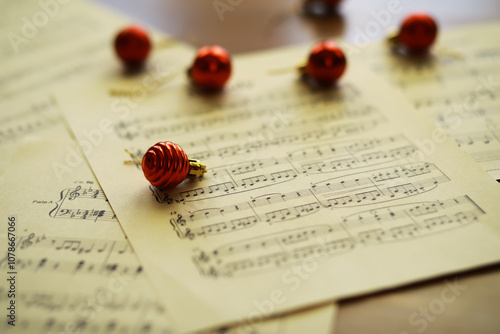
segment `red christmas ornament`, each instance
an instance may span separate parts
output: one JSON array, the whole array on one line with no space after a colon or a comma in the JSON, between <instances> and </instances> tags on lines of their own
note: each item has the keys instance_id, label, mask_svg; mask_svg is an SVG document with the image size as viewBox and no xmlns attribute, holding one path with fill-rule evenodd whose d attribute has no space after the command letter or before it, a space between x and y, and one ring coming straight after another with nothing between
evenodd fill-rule
<instances>
[{"instance_id":1,"label":"red christmas ornament","mask_svg":"<svg viewBox=\"0 0 500 334\"><path fill-rule=\"evenodd\" d=\"M224 48L216 45L201 47L197 53L196 57L192 66L188 72L189 75L196 85L206 89L215 90L221 89L226 83L230 77L232 69L230 55Z\"/></svg>"},{"instance_id":2,"label":"red christmas ornament","mask_svg":"<svg viewBox=\"0 0 500 334\"><path fill-rule=\"evenodd\" d=\"M151 43L147 31L138 26L130 26L120 31L116 37L114 43L115 50L118 57L128 66L137 66L144 63L151 49Z\"/></svg>"},{"instance_id":3,"label":"red christmas ornament","mask_svg":"<svg viewBox=\"0 0 500 334\"><path fill-rule=\"evenodd\" d=\"M315 45L310 54L306 65L303 71L311 78L322 84L333 84L341 77L345 70L347 64L345 56L343 52L335 42L327 40Z\"/></svg>"},{"instance_id":4,"label":"red christmas ornament","mask_svg":"<svg viewBox=\"0 0 500 334\"><path fill-rule=\"evenodd\" d=\"M174 188L183 181L186 177L194 179L202 176L206 171L206 166L201 164L200 161L189 159L184 151L179 145L167 141L158 143L148 149L142 160L142 169L147 180L154 186L160 189Z\"/></svg>"},{"instance_id":5,"label":"red christmas ornament","mask_svg":"<svg viewBox=\"0 0 500 334\"><path fill-rule=\"evenodd\" d=\"M321 3L328 6L336 7L342 0L305 0L306 3L316 2L317 3Z\"/></svg>"},{"instance_id":6,"label":"red christmas ornament","mask_svg":"<svg viewBox=\"0 0 500 334\"><path fill-rule=\"evenodd\" d=\"M326 16L333 15L339 13L337 12L338 4L343 0L305 0L303 5L304 11L308 14L315 16Z\"/></svg>"},{"instance_id":7,"label":"red christmas ornament","mask_svg":"<svg viewBox=\"0 0 500 334\"><path fill-rule=\"evenodd\" d=\"M400 30L397 36L397 42L401 45L408 49L409 52L414 53L419 53L426 52L432 45L437 37L438 29L437 25L434 19L425 13L414 13L406 18L403 22Z\"/></svg>"}]
</instances>

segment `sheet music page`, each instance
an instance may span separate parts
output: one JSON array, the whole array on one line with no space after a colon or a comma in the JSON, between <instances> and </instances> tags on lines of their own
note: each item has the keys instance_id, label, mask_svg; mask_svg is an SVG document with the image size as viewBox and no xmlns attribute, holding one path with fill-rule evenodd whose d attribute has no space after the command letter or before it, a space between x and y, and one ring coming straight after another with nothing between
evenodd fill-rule
<instances>
[{"instance_id":1,"label":"sheet music page","mask_svg":"<svg viewBox=\"0 0 500 334\"><path fill-rule=\"evenodd\" d=\"M5 194L0 204L3 220L15 216L16 224L15 234L16 244L14 270L16 279L14 294L8 293L12 288L4 279L0 285L0 302L4 310L12 299L16 308L16 318L13 326L4 318L0 325L1 333L151 333L172 333L165 309L153 291L141 265L124 235L104 194L85 163L81 163L61 179L52 170L50 163L64 155L66 146L78 149L72 142L63 125L52 127L59 135L19 146L2 180L2 188ZM7 225L3 223L4 227L0 233L0 243L2 250L0 265L4 274L11 269L7 259Z\"/></svg>"},{"instance_id":2,"label":"sheet music page","mask_svg":"<svg viewBox=\"0 0 500 334\"><path fill-rule=\"evenodd\" d=\"M15 216L16 226L15 276L17 281L15 295L17 318L12 327L3 319L0 329L9 333L175 333L163 304L153 290L144 270L119 225L117 219L93 175L83 160L64 176L56 175L52 169L51 163L64 157L69 147L72 152L78 152L78 147L69 136L63 124L52 126L52 136L19 146L2 181L2 189L8 194L0 204L0 211L5 215L4 219ZM336 309L334 303L324 307L260 323L250 329L255 333L279 333L284 328L290 328L289 333L300 333L299 328L315 327L318 333L331 333ZM0 285L0 303L7 306L12 298L8 298L10 286L3 281ZM1 272L7 272L10 265L7 254L0 259ZM0 244L3 250L7 248L7 233L3 229L0 233ZM227 333L243 333L244 327L227 328Z\"/></svg>"},{"instance_id":3,"label":"sheet music page","mask_svg":"<svg viewBox=\"0 0 500 334\"><path fill-rule=\"evenodd\" d=\"M250 323L259 318L340 298L382 289L498 261L500 257L499 186L480 167L427 121L417 116L399 93L388 88L361 63L352 62L338 89L314 91L298 79L292 67L307 56L309 45L242 57L235 60L235 76L223 94L205 95L197 93L187 84L153 92L142 99L112 97L110 92L119 89L128 92L126 85L111 81L80 88L79 92L59 91L58 98L71 126L125 231L180 329L186 331L233 322ZM124 165L126 148L140 156L152 145L165 139L180 144L190 157L207 164L208 172L202 179L185 182L173 190L161 191L149 186L139 166ZM97 145L91 145L93 133L101 138Z\"/></svg>"},{"instance_id":4,"label":"sheet music page","mask_svg":"<svg viewBox=\"0 0 500 334\"><path fill-rule=\"evenodd\" d=\"M495 179L500 179L500 115L497 111L500 105L500 45L496 42L500 23L489 23L443 32L432 51L432 56L416 59L394 56L386 45L380 44L360 51L358 56L371 63L373 69L400 89L417 111L425 115L447 134L456 144L476 161Z\"/></svg>"},{"instance_id":5,"label":"sheet music page","mask_svg":"<svg viewBox=\"0 0 500 334\"><path fill-rule=\"evenodd\" d=\"M131 22L95 5L79 1L43 6L37 1L1 1L0 7L6 16L0 31L5 38L0 41L0 49L4 70L0 75L0 113L0 176L5 171L2 189L9 194L7 201L2 201L0 208L5 215L14 215L18 220L17 246L19 283L16 299L18 314L15 328L2 321L0 328L10 333L50 333L69 332L92 333L166 333L175 332L167 319L167 313L151 288L141 265L119 226L116 218L97 182L68 135L53 96L47 93L63 83L67 85L86 80L97 80L101 76L158 87L176 79L171 76L195 53L190 47L152 31L155 48L146 68L141 75L126 75L113 53L111 42L117 30ZM256 324L250 329L255 333L277 333L285 328L291 333L304 333L299 329L314 328L317 333L330 333L334 323L336 305L330 305ZM9 304L7 281L0 283L0 304ZM249 333L248 327L226 328L227 333ZM7 231L1 230L0 244L3 251L7 248ZM32 19L43 20L44 14L50 15L50 20L39 27ZM64 161L68 168L57 174L57 161ZM7 256L1 257L0 267L7 269Z\"/></svg>"},{"instance_id":6,"label":"sheet music page","mask_svg":"<svg viewBox=\"0 0 500 334\"><path fill-rule=\"evenodd\" d=\"M101 59L108 54L112 55L111 43L115 33L125 24L130 23L123 18L106 11L101 7L82 1L68 1L64 3L37 1L30 0L21 2L8 0L1 0L0 5L5 17L1 28L0 53L2 57L2 70L0 76L0 95L1 99L9 98L22 94L28 95L33 93L33 89L46 89L58 82L85 77L95 72Z\"/></svg>"},{"instance_id":7,"label":"sheet music page","mask_svg":"<svg viewBox=\"0 0 500 334\"><path fill-rule=\"evenodd\" d=\"M126 26L138 23L132 19L124 18L94 3L79 0L67 1L37 1L33 0L23 1L1 0L0 5L4 18L0 30L0 54L2 58L2 71L0 71L0 99L10 98L22 94L33 94L34 89L48 91L52 87L63 82L67 84L105 72L109 73L122 72L122 67L114 54L113 41L119 30ZM153 45L153 51L151 56L153 60L167 49L173 54L180 54L184 57L192 54L193 48L148 28ZM109 63L104 66L103 59L109 59Z\"/></svg>"},{"instance_id":8,"label":"sheet music page","mask_svg":"<svg viewBox=\"0 0 500 334\"><path fill-rule=\"evenodd\" d=\"M0 30L0 53L2 61L0 75L0 155L0 175L22 137L34 138L38 135L41 139L44 133L50 132L53 125L58 122L59 115L52 107L54 100L46 93L52 91L54 87L63 84L70 85L102 76L128 77L134 79L133 75L126 75L112 48L113 38L120 29L134 22L111 12L95 4L77 0L67 2L49 1L23 1L1 0L0 9L4 16ZM194 52L192 48L150 29L154 50L146 70L159 75L165 76Z\"/></svg>"}]
</instances>

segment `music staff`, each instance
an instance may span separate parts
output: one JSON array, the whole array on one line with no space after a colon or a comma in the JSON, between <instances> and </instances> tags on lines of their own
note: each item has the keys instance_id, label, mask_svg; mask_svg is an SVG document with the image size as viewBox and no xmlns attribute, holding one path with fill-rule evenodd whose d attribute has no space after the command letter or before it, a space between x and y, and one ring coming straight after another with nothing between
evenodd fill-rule
<instances>
[{"instance_id":1,"label":"music staff","mask_svg":"<svg viewBox=\"0 0 500 334\"><path fill-rule=\"evenodd\" d=\"M414 203L395 205L377 209L363 211L344 217L341 222L328 225L315 225L267 235L256 238L238 241L223 245L210 250L197 250L192 259L202 275L222 277L251 274L256 272L272 270L299 262L310 256L327 258L333 256L337 256L356 247L371 247L381 243L402 241L410 238L421 237L442 231L475 223L484 212L474 201L466 195L441 201Z\"/></svg>"},{"instance_id":2,"label":"music staff","mask_svg":"<svg viewBox=\"0 0 500 334\"><path fill-rule=\"evenodd\" d=\"M78 187L65 189L60 192L60 199L54 203L57 205L49 212L49 216L53 218L73 219L93 221L94 222L102 221L109 222L117 222L116 216L107 204L107 200L104 194L100 189L96 189L91 186L84 188L80 185L76 186ZM74 208L77 206L90 206L93 208ZM100 206L104 207L102 209L96 208Z\"/></svg>"},{"instance_id":3,"label":"music staff","mask_svg":"<svg viewBox=\"0 0 500 334\"><path fill-rule=\"evenodd\" d=\"M424 193L432 190L442 183L448 182L449 178L432 164L426 163L418 163L379 169L324 181L309 188L287 193L278 193L262 195L247 201L220 207L202 209L186 213L178 213L178 217L182 217L183 224L179 224L177 219L171 219L170 223L180 238L186 238L193 239L197 236L208 236L216 233L203 233L203 227L206 221L215 225L226 226L223 232L237 230L229 227L234 219L238 219L243 215L250 217L245 212L252 212L251 218L255 222L246 226L249 227L254 226L259 222L270 224L287 221L316 213L323 209L333 209L345 207L351 207L391 201Z\"/></svg>"},{"instance_id":4,"label":"music staff","mask_svg":"<svg viewBox=\"0 0 500 334\"><path fill-rule=\"evenodd\" d=\"M247 161L239 163L211 168L210 184L200 187L195 187L199 182L193 182L184 188L188 189L177 193L161 191L157 189L150 189L158 202L167 204L183 202L198 201L238 193L270 186L284 182L289 182L303 174L307 177L311 175L358 169L401 159L407 158L417 149L403 136L376 138L368 140L340 142L334 145L330 144L317 145L299 150L280 157ZM386 146L388 150L382 151L377 147L381 145Z\"/></svg>"},{"instance_id":5,"label":"music staff","mask_svg":"<svg viewBox=\"0 0 500 334\"><path fill-rule=\"evenodd\" d=\"M28 233L30 234L20 236L18 242L19 248L21 251L33 249L38 252L38 248L50 249L51 251L55 251L54 255L58 253L67 252L75 254L88 254L93 256L97 256L101 254L118 255L130 256L134 252L126 239L120 240L97 239L79 238L57 237L56 236L38 235L35 233Z\"/></svg>"},{"instance_id":6,"label":"music staff","mask_svg":"<svg viewBox=\"0 0 500 334\"><path fill-rule=\"evenodd\" d=\"M23 258L19 258L17 264L18 271L29 272L36 272L43 271L63 273L80 274L107 275L117 272L117 273L130 275L132 277L142 274L143 270L141 265L121 263L108 263L104 265L101 263L94 262L87 260L78 260L74 261L54 259L46 257L39 259ZM5 269L7 265L5 261L4 263L0 264L0 268Z\"/></svg>"},{"instance_id":7,"label":"music staff","mask_svg":"<svg viewBox=\"0 0 500 334\"><path fill-rule=\"evenodd\" d=\"M165 118L162 112L146 117L136 117L126 121L121 121L115 128L115 132L120 138L131 140L139 137L143 138L158 137L166 134L187 133L194 131L201 131L207 128L213 129L230 126L232 123L250 120L256 118L273 116L277 109L269 107L278 102L282 111L290 111L308 105L315 105L319 115L305 115L304 119L311 119L311 122L317 122L317 117L325 117L322 112L329 103L338 99L340 94L345 98L356 98L359 93L351 85L346 84L343 90L335 95L327 94L323 92L312 93L306 90L290 92L286 90L269 92L252 97L251 101L244 97L240 100L230 101L224 104L224 113L220 114L218 105L205 105L197 104L193 105L193 113L203 113L209 116L199 120L190 117L189 121L181 118L182 111L171 110L172 117ZM369 108L369 106L363 105L357 110L338 110L338 116L329 116L327 121L333 121L343 118L361 118L365 112L378 112ZM250 102L252 111L250 112L247 107ZM297 119L297 124L303 124L302 120ZM283 106L283 100L287 97L286 102ZM207 142L211 142L209 136Z\"/></svg>"}]
</instances>

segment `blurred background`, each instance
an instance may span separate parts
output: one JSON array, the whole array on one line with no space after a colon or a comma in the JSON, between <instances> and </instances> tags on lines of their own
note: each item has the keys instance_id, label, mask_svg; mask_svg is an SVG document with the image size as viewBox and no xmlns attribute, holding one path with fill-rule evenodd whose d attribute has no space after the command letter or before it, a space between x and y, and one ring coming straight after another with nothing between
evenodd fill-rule
<instances>
[{"instance_id":1,"label":"blurred background","mask_svg":"<svg viewBox=\"0 0 500 334\"><path fill-rule=\"evenodd\" d=\"M173 37L198 47L208 44L220 44L233 53L250 52L279 46L309 42L328 37L342 37L349 41L353 40L360 29L363 33L370 28L369 22L375 20L381 23L380 26L397 27L406 15L417 10L426 11L436 18L443 29L479 22L490 21L500 18L500 1L495 0L344 0L340 2L338 16L314 17L302 13L304 1L300 0L144 0L92 0L106 5L142 22L157 28ZM369 31L371 41L381 40L386 35L386 31ZM390 13L390 17L386 19L386 12Z\"/></svg>"}]
</instances>

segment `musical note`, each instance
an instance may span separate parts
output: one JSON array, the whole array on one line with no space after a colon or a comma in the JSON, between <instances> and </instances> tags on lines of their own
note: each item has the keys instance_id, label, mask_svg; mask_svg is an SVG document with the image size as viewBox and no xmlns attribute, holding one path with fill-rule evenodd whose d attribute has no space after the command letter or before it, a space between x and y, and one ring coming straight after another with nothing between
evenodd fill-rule
<instances>
[{"instance_id":1,"label":"musical note","mask_svg":"<svg viewBox=\"0 0 500 334\"><path fill-rule=\"evenodd\" d=\"M418 234L420 232L420 228L419 227L412 224L408 224L410 225L401 226L393 228L390 229L390 232L393 239L402 239L411 238Z\"/></svg>"},{"instance_id":2,"label":"musical note","mask_svg":"<svg viewBox=\"0 0 500 334\"><path fill-rule=\"evenodd\" d=\"M81 241L73 240L65 240L61 245L56 247L56 250L61 250L61 249L74 251L78 249L81 243Z\"/></svg>"}]
</instances>

